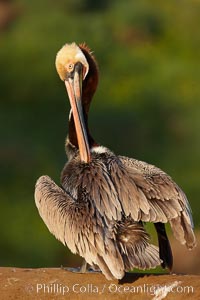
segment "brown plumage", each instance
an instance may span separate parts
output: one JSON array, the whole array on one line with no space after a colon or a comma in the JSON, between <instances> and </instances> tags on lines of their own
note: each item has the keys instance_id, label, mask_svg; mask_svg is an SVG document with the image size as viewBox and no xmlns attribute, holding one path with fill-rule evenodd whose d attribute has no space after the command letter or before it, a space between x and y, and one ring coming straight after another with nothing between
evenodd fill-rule
<instances>
[{"instance_id":1,"label":"brown plumage","mask_svg":"<svg viewBox=\"0 0 200 300\"><path fill-rule=\"evenodd\" d=\"M66 143L66 149L68 160L61 174L61 188L47 176L40 177L36 183L35 196L36 205L42 218L52 234L70 249L73 253L77 253L85 259L88 264L99 267L108 280L114 278L121 279L126 272L134 268L145 269L154 268L160 264L164 267L172 268L173 260L169 241L167 237L164 224L169 222L176 238L191 250L195 245L195 237L193 231L193 225L189 203L184 193L178 186L165 172L154 166L144 162L122 156L117 156L107 148L98 145L89 133L88 124L88 115L90 103L98 83L98 70L96 62L89 48L84 43L78 46L74 43L65 45L57 54L56 65L60 78L64 81L67 89L72 109L70 113L69 124L69 133ZM143 222L153 222L157 231L159 247L150 244L150 237L143 226Z\"/></svg>"}]
</instances>

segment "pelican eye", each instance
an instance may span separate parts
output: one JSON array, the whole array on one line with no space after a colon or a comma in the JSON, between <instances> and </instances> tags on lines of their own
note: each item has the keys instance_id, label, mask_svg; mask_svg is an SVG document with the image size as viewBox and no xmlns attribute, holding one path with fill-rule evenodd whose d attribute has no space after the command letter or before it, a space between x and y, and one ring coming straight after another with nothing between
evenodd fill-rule
<instances>
[{"instance_id":1,"label":"pelican eye","mask_svg":"<svg viewBox=\"0 0 200 300\"><path fill-rule=\"evenodd\" d=\"M74 69L74 64L72 63L68 63L66 66L67 72L72 72Z\"/></svg>"}]
</instances>

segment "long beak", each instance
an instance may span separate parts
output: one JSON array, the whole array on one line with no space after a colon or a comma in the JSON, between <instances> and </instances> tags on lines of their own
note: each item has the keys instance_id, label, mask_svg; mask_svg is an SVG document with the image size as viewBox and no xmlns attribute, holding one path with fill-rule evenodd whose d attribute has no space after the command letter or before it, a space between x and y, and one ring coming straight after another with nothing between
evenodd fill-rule
<instances>
[{"instance_id":1,"label":"long beak","mask_svg":"<svg viewBox=\"0 0 200 300\"><path fill-rule=\"evenodd\" d=\"M81 161L85 162L86 163L90 162L91 158L90 153L88 138L86 130L85 122L83 113L82 104L82 70L81 68L77 68L75 67L74 73L74 77L72 78L68 78L65 82L66 87L68 94L73 115L74 119L79 149L80 153Z\"/></svg>"}]
</instances>

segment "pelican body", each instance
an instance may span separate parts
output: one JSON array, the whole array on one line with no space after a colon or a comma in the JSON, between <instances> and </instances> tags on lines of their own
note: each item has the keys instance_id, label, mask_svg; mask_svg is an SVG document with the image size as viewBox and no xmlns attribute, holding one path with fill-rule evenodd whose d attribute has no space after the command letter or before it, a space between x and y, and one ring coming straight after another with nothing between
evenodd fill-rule
<instances>
[{"instance_id":1,"label":"pelican body","mask_svg":"<svg viewBox=\"0 0 200 300\"><path fill-rule=\"evenodd\" d=\"M65 146L68 160L61 174L61 186L58 186L49 176L41 176L37 181L35 191L35 201L40 215L51 233L74 253L80 254L88 264L94 267L98 267L109 280L115 278L122 279L126 272L135 268L144 269L150 269L160 265L164 268L172 269L173 261L171 247L165 229L165 223L169 222L175 237L190 250L196 245L190 206L184 193L178 185L162 170L145 162L123 156L117 156L110 150L96 143L89 132L88 123L89 106L98 84L98 69L96 61L89 48L84 44L77 45L73 43L64 45L56 56L56 68L61 79L65 84L68 94L71 107L69 118L69 130ZM150 243L150 235L145 231L144 222L153 222L158 236L158 247Z\"/></svg>"}]
</instances>

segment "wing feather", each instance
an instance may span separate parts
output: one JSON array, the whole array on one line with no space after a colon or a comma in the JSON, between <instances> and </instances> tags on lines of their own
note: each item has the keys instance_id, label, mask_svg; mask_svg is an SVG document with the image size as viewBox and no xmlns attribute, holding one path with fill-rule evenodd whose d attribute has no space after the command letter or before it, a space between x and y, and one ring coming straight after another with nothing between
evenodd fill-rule
<instances>
[{"instance_id":1,"label":"wing feather","mask_svg":"<svg viewBox=\"0 0 200 300\"><path fill-rule=\"evenodd\" d=\"M75 253L76 251L75 244L72 238L68 233L73 234L74 229L73 226L73 222L68 222L69 214L70 209L74 206L74 201L72 197L61 188L55 184L51 178L47 176L41 176L37 181L35 189L35 201L40 215L44 222L47 226L50 232L59 240L65 245L67 241L67 243L72 252Z\"/></svg>"},{"instance_id":2,"label":"wing feather","mask_svg":"<svg viewBox=\"0 0 200 300\"><path fill-rule=\"evenodd\" d=\"M160 222L165 223L169 221L176 238L187 245L188 248L193 248L196 244L195 237L193 231L193 224L191 210L189 203L184 193L172 179L160 169L141 161L139 161L121 156L118 156L123 166L126 170L126 177L133 186L133 188L127 185L129 195L125 198L121 198L123 207L125 207L125 211L127 215L127 208L136 210L133 214L130 209L129 212L135 221L139 221ZM125 203L127 201L131 201L133 205ZM123 194L122 189L119 193ZM139 214L138 210L142 212Z\"/></svg>"},{"instance_id":3,"label":"wing feather","mask_svg":"<svg viewBox=\"0 0 200 300\"><path fill-rule=\"evenodd\" d=\"M109 279L114 278L122 278L124 275L124 264L114 238L114 234L109 232L109 229L106 225L104 216L100 215L99 211L94 208L92 204L86 201L89 201L88 197L84 198L84 190L80 199L74 199L71 194L58 186L55 183L49 176L42 176L37 181L35 189L35 201L40 215L51 233L64 244L66 244L73 253L77 253L83 257L91 265L99 265L105 276ZM95 191L91 190L92 196L97 196ZM105 208L109 209L109 206Z\"/></svg>"}]
</instances>

